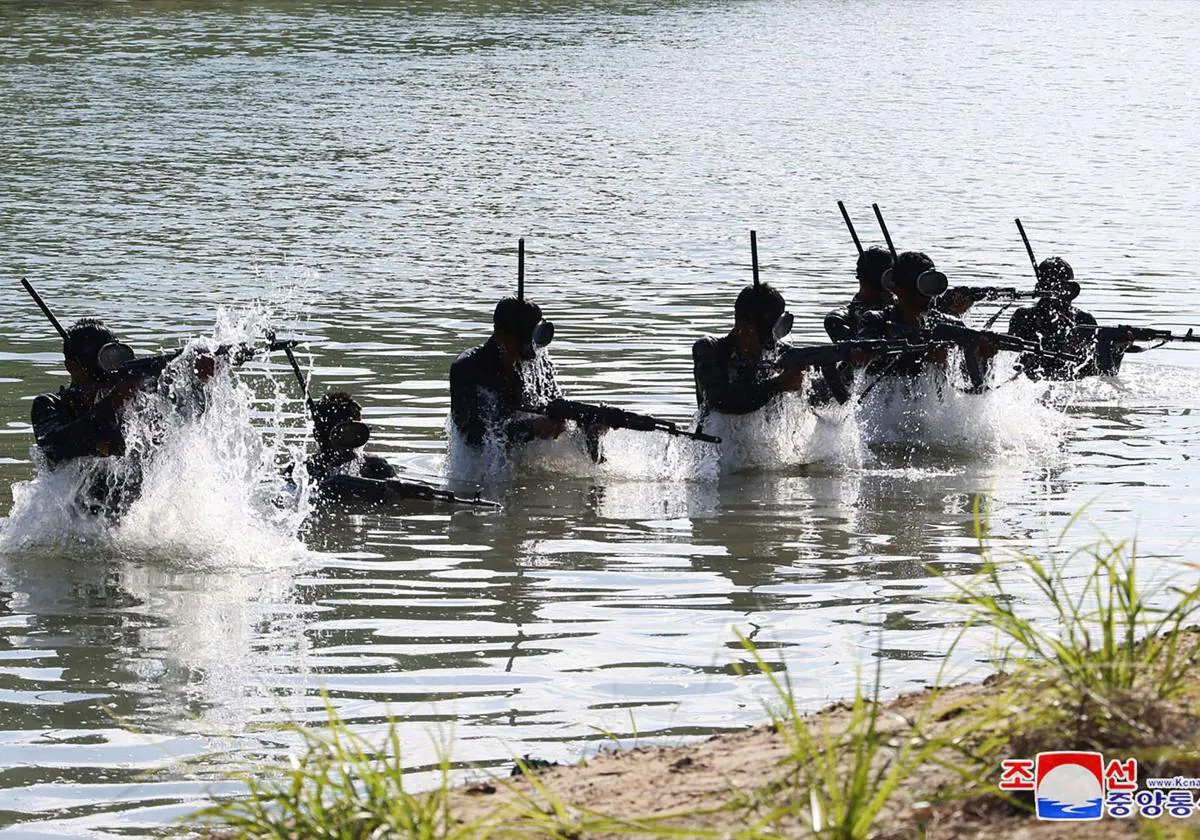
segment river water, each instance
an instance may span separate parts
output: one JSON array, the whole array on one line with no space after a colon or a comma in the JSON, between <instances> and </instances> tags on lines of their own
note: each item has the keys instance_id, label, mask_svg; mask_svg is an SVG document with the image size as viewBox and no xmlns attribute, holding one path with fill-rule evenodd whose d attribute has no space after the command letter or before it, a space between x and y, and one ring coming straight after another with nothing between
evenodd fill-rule
<instances>
[{"instance_id":1,"label":"river water","mask_svg":"<svg viewBox=\"0 0 1200 840\"><path fill-rule=\"evenodd\" d=\"M246 365L221 427L179 449L151 500L116 534L68 528L30 462L30 399L65 382L56 336L17 284L28 276L63 319L96 314L146 352L237 319L268 318L281 334L305 337L316 392L343 386L361 396L378 450L417 475L446 473L447 369L455 355L488 335L492 304L514 287L516 238L527 238L527 289L559 327L551 350L567 393L690 420L692 340L729 328L734 295L749 278L748 230L757 229L763 276L787 295L801 339L821 339L821 315L852 293L853 248L835 207L842 198L872 243L871 202L883 206L898 247L926 249L954 281L1030 286L1030 267L1011 219L1021 216L1039 255L1069 258L1096 317L1180 329L1195 321L1194 233L1200 226L1196 31L1200 6L1183 2L651 2L339 3L7 2L0 6L0 413L0 484L37 497L7 523L0 565L0 820L5 838L148 833L233 785L221 775L293 744L274 724L322 717L320 690L362 732L402 717L409 766L423 768L448 744L456 762L502 771L515 754L571 761L613 742L669 743L762 720L765 680L740 674L736 630L753 637L769 660L786 666L806 706L846 696L880 656L890 694L931 681L959 626L937 577L978 568L973 506L987 498L996 551L1046 547L1083 507L1064 544L1135 536L1147 575L1163 577L1192 553L1200 444L1193 415L1200 357L1178 345L1128 360L1120 378L1052 389L1012 384L985 398L817 417L797 408L747 446L714 455L624 431L609 438L610 463L598 472L559 450L485 486L506 505L498 514L420 507L307 518L253 508L255 484L297 446L302 404L280 357ZM986 653L979 641L955 657L960 677Z\"/></svg>"}]
</instances>

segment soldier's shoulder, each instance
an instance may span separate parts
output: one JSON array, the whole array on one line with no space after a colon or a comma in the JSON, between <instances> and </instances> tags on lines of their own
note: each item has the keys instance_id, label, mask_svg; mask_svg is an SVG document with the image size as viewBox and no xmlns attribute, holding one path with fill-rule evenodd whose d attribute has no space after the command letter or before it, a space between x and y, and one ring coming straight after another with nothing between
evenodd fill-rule
<instances>
[{"instance_id":1,"label":"soldier's shoulder","mask_svg":"<svg viewBox=\"0 0 1200 840\"><path fill-rule=\"evenodd\" d=\"M463 350L454 360L451 364L450 370L452 375L462 375L483 366L487 345L483 344Z\"/></svg>"},{"instance_id":2,"label":"soldier's shoulder","mask_svg":"<svg viewBox=\"0 0 1200 840\"><path fill-rule=\"evenodd\" d=\"M720 349L722 338L714 336L703 336L694 342L692 348L692 353L694 358L709 356L716 354Z\"/></svg>"}]
</instances>

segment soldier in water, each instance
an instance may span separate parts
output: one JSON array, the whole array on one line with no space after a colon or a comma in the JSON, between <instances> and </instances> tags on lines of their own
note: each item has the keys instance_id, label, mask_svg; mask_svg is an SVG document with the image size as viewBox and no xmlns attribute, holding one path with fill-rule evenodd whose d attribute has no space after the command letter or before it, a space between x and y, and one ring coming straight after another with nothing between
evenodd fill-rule
<instances>
[{"instance_id":1,"label":"soldier in water","mask_svg":"<svg viewBox=\"0 0 1200 840\"><path fill-rule=\"evenodd\" d=\"M898 255L892 268L884 277L884 285L895 294L895 303L881 310L864 313L857 338L864 339L892 339L909 337L914 331L928 330L941 325L963 326L960 319L937 310L935 303L939 295L946 291L946 276L937 270L933 260L922 252L908 251ZM876 376L917 377L931 365L945 367L949 355L945 346L929 350L921 350L871 361L866 368L868 373ZM995 348L984 338L977 347L980 358L985 361L995 355Z\"/></svg>"},{"instance_id":2,"label":"soldier in water","mask_svg":"<svg viewBox=\"0 0 1200 840\"><path fill-rule=\"evenodd\" d=\"M85 318L77 321L67 330L63 343L64 364L70 376L70 383L57 392L38 395L32 404L31 417L36 443L49 464L54 466L83 457L103 457L125 454L125 443L121 428L121 417L125 407L141 384L134 379L112 384L100 366L99 357L101 348L117 340L115 334L98 319Z\"/></svg>"},{"instance_id":3,"label":"soldier in water","mask_svg":"<svg viewBox=\"0 0 1200 840\"><path fill-rule=\"evenodd\" d=\"M452 363L450 371L451 419L456 432L473 448L482 448L486 438L498 439L511 447L535 439L555 439L565 431L565 422L542 416L530 416L520 411L522 405L541 408L562 397L552 362L547 354L538 350L549 343L553 329L536 304L516 297L505 297L494 309L492 336L482 345L465 351Z\"/></svg>"},{"instance_id":4,"label":"soldier in water","mask_svg":"<svg viewBox=\"0 0 1200 840\"><path fill-rule=\"evenodd\" d=\"M71 378L69 385L56 392L39 395L33 402L31 417L36 444L51 469L84 458L117 459L96 470L84 492L83 502L89 512L118 518L140 494L143 462L148 453L143 446L127 454L124 426L130 412L135 411L137 393L154 387L165 369L161 366L124 371L105 368L102 359L105 348L118 349L132 359L132 351L117 341L116 335L97 318L81 318L65 331L63 346L64 364ZM177 411L203 411L203 386L213 376L215 359L207 353L191 355L194 388L179 389L172 399ZM152 412L145 417L152 427L162 419ZM151 433L147 439L152 445L157 438ZM197 403L193 405L181 398L185 395Z\"/></svg>"},{"instance_id":5,"label":"soldier in water","mask_svg":"<svg viewBox=\"0 0 1200 840\"><path fill-rule=\"evenodd\" d=\"M1043 294L1034 306L1019 308L1011 318L1008 330L1010 334L1040 344L1043 349L1072 355L1081 361L1076 362L1025 353L1020 361L1026 375L1033 379L1070 380L1099 374L1114 375L1118 373L1125 353L1142 351L1130 343L1109 341L1102 348L1098 345L1095 331L1077 330L1078 327L1096 327L1097 321L1091 314L1072 304L1081 291L1070 264L1060 257L1050 257L1038 264L1036 291Z\"/></svg>"},{"instance_id":6,"label":"soldier in water","mask_svg":"<svg viewBox=\"0 0 1200 840\"><path fill-rule=\"evenodd\" d=\"M748 414L764 407L777 395L802 390L804 382L803 370L779 371L773 365L785 345L780 340L790 329L790 321L782 295L767 283L745 286L736 299L734 328L725 336L700 338L693 346L693 367L697 401L703 416L713 411L737 415Z\"/></svg>"},{"instance_id":7,"label":"soldier in water","mask_svg":"<svg viewBox=\"0 0 1200 840\"><path fill-rule=\"evenodd\" d=\"M824 327L831 340L836 342L854 339L860 327L862 316L865 312L881 310L893 303L893 295L882 286L883 274L892 267L891 254L885 247L874 246L865 250L859 255L856 266L856 276L860 288L846 307L832 311L825 317Z\"/></svg>"},{"instance_id":8,"label":"soldier in water","mask_svg":"<svg viewBox=\"0 0 1200 840\"><path fill-rule=\"evenodd\" d=\"M342 474L375 479L394 478L398 473L395 467L383 457L359 451L369 437L369 427L362 423L360 404L346 391L335 391L326 394L312 405L313 434L318 450L307 460L306 465L310 478L319 483L335 475Z\"/></svg>"}]
</instances>

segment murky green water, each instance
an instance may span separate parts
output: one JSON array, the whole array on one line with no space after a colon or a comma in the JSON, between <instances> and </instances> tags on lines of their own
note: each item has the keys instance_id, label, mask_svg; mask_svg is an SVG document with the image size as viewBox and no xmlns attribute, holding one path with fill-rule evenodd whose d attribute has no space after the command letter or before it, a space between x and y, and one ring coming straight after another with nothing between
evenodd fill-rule
<instances>
[{"instance_id":1,"label":"murky green water","mask_svg":"<svg viewBox=\"0 0 1200 840\"><path fill-rule=\"evenodd\" d=\"M686 420L692 412L690 342L727 326L737 288L749 278L747 230L757 228L764 275L788 295L801 338L821 338L820 315L850 294L853 253L834 203L843 198L871 239L870 202L883 205L899 247L923 247L955 281L1029 285L1029 268L1011 219L1021 215L1040 255L1066 255L1086 288L1080 302L1100 317L1177 328L1196 323L1193 268L1199 56L1189 44L1200 10L1190 3L1033 4L765 2L410 4L7 3L0 8L0 410L0 483L29 481L29 400L63 382L56 339L16 282L27 275L64 318L98 314L145 350L212 328L217 309L265 299L283 331L309 339L317 387L347 386L363 397L381 450L412 471L443 472L449 361L487 334L494 299L512 289L517 236L527 237L529 291L560 328L552 351L566 390ZM615 435L611 468L590 475L552 458L490 488L507 506L494 516L432 508L312 519L298 537L249 529L213 491L155 511L115 542L30 548L0 557L0 817L8 836L115 835L158 827L221 789L221 769L291 744L271 723L320 717L320 687L355 725L370 731L389 713L405 717L412 766L432 761L437 737L454 737L454 758L500 769L513 754L575 759L615 736L669 742L760 720L763 682L736 674L736 627L789 667L803 699L814 704L851 692L857 666L882 655L891 692L931 679L956 627L925 564L956 574L977 563L972 504L990 494L993 539L1006 547L1043 546L1084 503L1090 523L1120 538L1136 534L1153 574L1192 554L1199 447L1194 407L1200 356L1170 347L1129 361L1119 380L1057 390L1044 408L1035 390L1013 386L980 405L952 401L929 417L809 418L790 463L715 476L663 456L662 443ZM243 376L264 400L273 393L259 366ZM1095 533L1086 522L1066 539L1075 546ZM280 358L267 371L290 389Z\"/></svg>"}]
</instances>

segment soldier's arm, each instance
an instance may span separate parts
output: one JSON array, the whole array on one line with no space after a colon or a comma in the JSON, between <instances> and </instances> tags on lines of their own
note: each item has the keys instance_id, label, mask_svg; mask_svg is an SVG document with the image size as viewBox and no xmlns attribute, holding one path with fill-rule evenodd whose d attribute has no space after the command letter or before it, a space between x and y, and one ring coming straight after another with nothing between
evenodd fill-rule
<instances>
[{"instance_id":1,"label":"soldier's arm","mask_svg":"<svg viewBox=\"0 0 1200 840\"><path fill-rule=\"evenodd\" d=\"M450 366L451 419L453 424L471 446L481 446L486 430L485 406L483 404L482 384L477 382L460 359Z\"/></svg>"},{"instance_id":2,"label":"soldier's arm","mask_svg":"<svg viewBox=\"0 0 1200 840\"><path fill-rule=\"evenodd\" d=\"M39 447L53 463L80 457L121 454L123 450L119 419L108 401L101 401L81 415L73 415L65 399L55 394L43 394L36 398L31 410L31 418L35 439Z\"/></svg>"}]
</instances>

